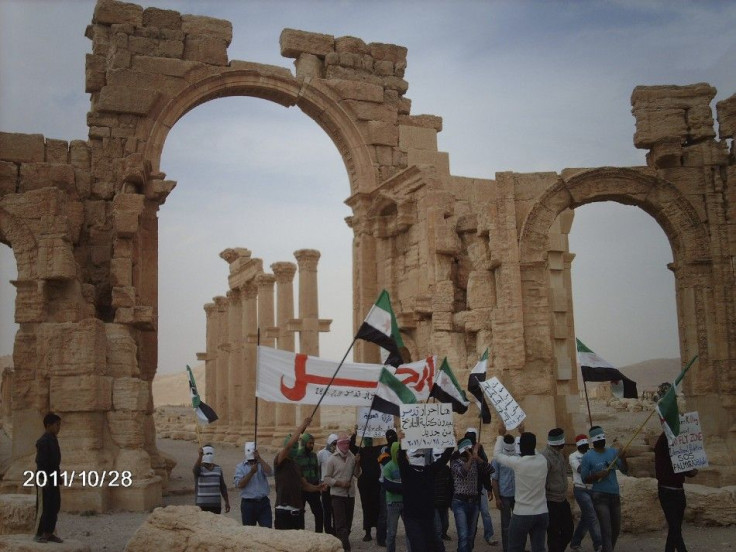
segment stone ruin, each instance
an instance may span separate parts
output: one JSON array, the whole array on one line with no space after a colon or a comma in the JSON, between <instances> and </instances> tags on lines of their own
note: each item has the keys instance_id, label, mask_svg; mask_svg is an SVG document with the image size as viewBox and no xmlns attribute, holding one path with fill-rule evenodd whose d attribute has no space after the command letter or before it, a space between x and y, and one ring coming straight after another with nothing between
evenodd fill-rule
<instances>
[{"instance_id":1,"label":"stone ruin","mask_svg":"<svg viewBox=\"0 0 736 552\"><path fill-rule=\"evenodd\" d=\"M356 329L381 288L389 289L410 359L431 351L443 351L461 376L487 346L491 349L490 371L501 378L530 416L529 429L540 433L557 424L571 432L585 425L579 409L570 272L573 257L567 242L575 207L598 201L613 201L641 207L659 223L672 246L681 358L700 357L683 385L689 409L699 410L712 466L708 476L714 485L736 482L736 163L733 140L736 124L736 95L717 103L718 137L710 104L717 91L707 84L636 87L631 98L636 125L634 146L648 151L646 166L583 168L528 174L501 172L490 178L457 177L449 173L449 155L436 147L443 120L438 116L413 114L404 76L408 50L399 46L287 29L280 36L281 55L294 60L295 70L227 58L233 27L226 21L108 0L99 0L86 33L92 44L86 59L85 91L91 95L87 138L68 142L39 135L0 133L0 241L12 248L17 266L15 320L20 326L14 341L11 405L12 461L2 480L2 492L22 491L22 472L30 466L43 414L52 409L65 418L61 438L65 470L131 469L135 485L127 488L64 488L63 506L68 510L149 509L158 504L172 464L156 449L151 384L157 368L157 212L176 185L161 172L160 159L169 129L188 111L217 97L245 95L299 108L329 135L344 161L349 183L350 227L353 231L353 322ZM357 343L355 360L375 363L380 353L373 345ZM302 317L311 332L319 332L317 314ZM265 296L271 283L261 280ZM249 264L242 255L232 263Z\"/></svg>"},{"instance_id":2,"label":"stone ruin","mask_svg":"<svg viewBox=\"0 0 736 552\"><path fill-rule=\"evenodd\" d=\"M207 319L206 352L198 354L198 360L205 360L206 402L217 412L219 420L202 431L202 436L211 440L241 444L246 440L253 440L256 420L255 401L257 350L257 344L295 352L295 333L299 332L299 352L319 357L319 333L329 331L331 320L320 319L318 315L317 263L320 257L319 251L312 249L301 249L293 252L298 264L277 261L270 266L272 273L264 272L262 259L252 258L249 250L242 248L225 249L219 256L229 264L228 290L226 296L218 296L204 306ZM296 427L314 408L310 405L300 412L300 406L259 401L257 418L258 442L277 442ZM298 269L299 276L298 318L294 318L294 296L293 281ZM320 416L319 410L313 418L312 426L319 432Z\"/></svg>"}]
</instances>

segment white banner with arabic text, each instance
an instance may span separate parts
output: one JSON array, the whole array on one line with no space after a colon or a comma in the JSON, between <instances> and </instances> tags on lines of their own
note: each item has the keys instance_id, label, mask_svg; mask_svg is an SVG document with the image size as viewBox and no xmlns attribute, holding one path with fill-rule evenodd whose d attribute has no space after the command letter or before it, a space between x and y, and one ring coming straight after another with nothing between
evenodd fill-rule
<instances>
[{"instance_id":1,"label":"white banner with arabic text","mask_svg":"<svg viewBox=\"0 0 736 552\"><path fill-rule=\"evenodd\" d=\"M321 404L328 406L370 406L375 390L382 366L375 364L344 362L328 390L328 385L340 362L332 361L297 353L259 346L257 376L256 397L273 402L301 404L317 404L325 394ZM395 369L389 366L386 367L415 394L418 402L427 399L435 377L436 357L430 356L423 360L399 366Z\"/></svg>"}]
</instances>

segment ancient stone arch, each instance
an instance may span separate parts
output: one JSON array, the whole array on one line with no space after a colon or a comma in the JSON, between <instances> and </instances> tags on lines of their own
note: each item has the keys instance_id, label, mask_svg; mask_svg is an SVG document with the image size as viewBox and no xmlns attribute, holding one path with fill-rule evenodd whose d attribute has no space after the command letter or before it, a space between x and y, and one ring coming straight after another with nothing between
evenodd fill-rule
<instances>
[{"instance_id":1,"label":"ancient stone arch","mask_svg":"<svg viewBox=\"0 0 736 552\"><path fill-rule=\"evenodd\" d=\"M88 140L50 140L40 135L0 134L0 239L13 248L19 268L12 391L13 461L0 484L4 491L21 490L22 472L32 466L33 445L43 414L52 409L63 415L64 470L131 470L133 487L66 488L63 503L68 510L148 509L159 503L172 463L156 449L150 385L157 368L157 212L176 185L161 172L160 157L168 131L184 113L207 101L223 96L246 95L300 108L329 134L344 160L350 184L348 225L353 231L353 323L357 327L381 288L388 288L408 351L413 357L431 353L446 355L461 380L487 346L491 350L490 371L504 381L530 415L529 428L541 434L554 422L572 433L584 423L578 411L570 273L573 257L566 243L576 205L610 199L639 206L658 220L673 246L682 358L698 352L701 360L686 385L687 397L699 411L711 443L714 483L733 483L736 416L736 334L734 192L736 173L732 141L736 126L736 96L717 104L721 142L716 139L710 105L716 91L705 84L677 87L638 87L632 97L636 122L635 146L649 150L646 168L565 169L562 173L497 173L495 179L451 176L448 155L436 147L443 120L435 115L412 115L404 74L407 52L404 47L286 29L280 37L281 54L295 60L295 70L227 59L233 29L230 22L109 0L99 0L86 35L93 44L86 60L86 90L91 98ZM248 284L205 306L207 317L232 316L237 329L237 310L226 311L227 302L270 311L260 296L273 298L273 280L293 278L294 265L272 267L275 276L259 276L247 249L222 252L234 275L249 274ZM357 360L377 361L377 348L358 343ZM238 380L238 373L218 374L218 385ZM275 410L272 423L292 418L291 413ZM250 405L227 412L242 420ZM316 265L316 254L306 252L304 263ZM245 316L239 324L251 327L254 320Z\"/></svg>"}]
</instances>

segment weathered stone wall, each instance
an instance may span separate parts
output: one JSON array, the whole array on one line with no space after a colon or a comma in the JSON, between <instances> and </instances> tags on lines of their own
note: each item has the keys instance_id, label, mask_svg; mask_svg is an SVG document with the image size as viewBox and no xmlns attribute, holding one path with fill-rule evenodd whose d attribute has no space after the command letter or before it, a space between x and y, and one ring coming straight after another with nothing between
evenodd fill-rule
<instances>
[{"instance_id":1,"label":"weathered stone wall","mask_svg":"<svg viewBox=\"0 0 736 552\"><path fill-rule=\"evenodd\" d=\"M709 85L638 87L631 97L636 124L635 145L648 150L647 167L568 169L559 173L498 173L493 180L450 176L448 154L437 150L440 117L412 114L404 73L408 53L404 47L286 29L280 37L282 55L295 59L295 70L227 59L233 26L226 21L108 0L99 0L86 34L91 41L84 84L91 101L88 139L68 142L30 135L0 133L0 241L12 247L18 268L15 320L21 325L15 339L12 390L13 462L1 484L6 491L17 491L23 470L32 465L33 442L40 433L42 415L53 408L63 416L64 470L133 469L133 488L65 489L65 509L150 508L158 503L172 462L156 451L150 385L157 366L157 212L176 185L161 172L160 155L168 132L183 114L209 100L232 95L252 96L299 108L327 132L344 160L350 185L347 203L354 213L346 220L353 231L354 325L358 325L382 287L389 289L410 356L447 354L461 381L486 347L491 348L490 372L502 378L529 414L528 427L541 435L552 425L563 425L570 435L585 426L578 410L570 272L573 257L566 243L574 208L589 202L612 200L641 207L658 221L672 244L682 359L700 356L685 385L689 408L700 410L710 458L723 485L736 479L736 312L734 267L736 255L736 167L732 140L736 125L736 95L718 103L719 138L715 133L710 103L716 93ZM249 336L242 345L221 332L207 337L207 385L219 414L236 425L253 419L253 403L224 406L224 389L231 384L242 389L254 381L255 313L284 277L273 267L274 277L230 282L230 294L205 307L210 324L229 323ZM261 273L256 266L232 269L254 261L236 251L227 257L232 274ZM318 326L287 327L302 337L301 349L313 347ZM276 407L267 422L272 428L285 424L299 413ZM355 347L358 361L376 361L379 350L362 342ZM317 259L306 251L298 261L308 272ZM299 305L299 318L313 318L310 304ZM293 348L287 335L265 336ZM285 313L272 313L282 333Z\"/></svg>"}]
</instances>

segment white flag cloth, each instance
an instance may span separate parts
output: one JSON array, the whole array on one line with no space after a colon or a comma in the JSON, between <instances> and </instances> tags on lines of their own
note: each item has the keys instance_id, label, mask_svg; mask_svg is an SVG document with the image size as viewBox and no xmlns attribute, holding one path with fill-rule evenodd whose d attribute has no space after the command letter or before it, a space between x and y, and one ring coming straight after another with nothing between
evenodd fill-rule
<instances>
[{"instance_id":1,"label":"white flag cloth","mask_svg":"<svg viewBox=\"0 0 736 552\"><path fill-rule=\"evenodd\" d=\"M258 398L274 402L298 404L317 404L322 396L326 394L321 404L339 406L370 406L372 401L383 365L345 362L327 391L328 385L339 363L335 361L259 346L256 394ZM435 377L436 357L430 356L420 361L401 365L397 368L385 367L415 394L417 401L427 400Z\"/></svg>"}]
</instances>

